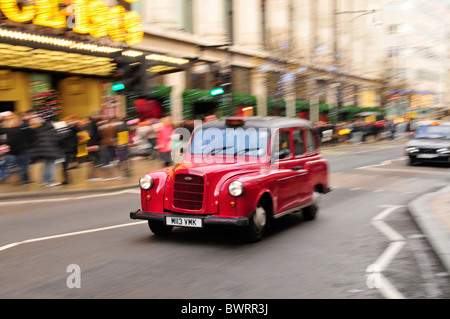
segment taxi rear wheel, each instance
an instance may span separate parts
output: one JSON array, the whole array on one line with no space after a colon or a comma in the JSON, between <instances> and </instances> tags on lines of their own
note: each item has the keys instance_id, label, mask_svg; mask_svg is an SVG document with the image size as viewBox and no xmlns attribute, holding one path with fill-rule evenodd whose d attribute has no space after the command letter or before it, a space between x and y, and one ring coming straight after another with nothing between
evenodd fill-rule
<instances>
[{"instance_id":1,"label":"taxi rear wheel","mask_svg":"<svg viewBox=\"0 0 450 319\"><path fill-rule=\"evenodd\" d=\"M150 229L155 235L162 236L169 234L172 231L173 227L174 226L167 226L162 222L149 220L148 223Z\"/></svg>"},{"instance_id":2,"label":"taxi rear wheel","mask_svg":"<svg viewBox=\"0 0 450 319\"><path fill-rule=\"evenodd\" d=\"M267 228L269 216L265 207L259 202L254 212L250 218L249 223L244 230L245 235L250 242L256 242L260 241L264 234Z\"/></svg>"},{"instance_id":3,"label":"taxi rear wheel","mask_svg":"<svg viewBox=\"0 0 450 319\"><path fill-rule=\"evenodd\" d=\"M315 191L314 193L313 191L313 201L311 205L304 208L303 207L302 214L303 219L308 220L314 220L316 217L317 213L319 209L319 204L321 195L320 193Z\"/></svg>"}]
</instances>

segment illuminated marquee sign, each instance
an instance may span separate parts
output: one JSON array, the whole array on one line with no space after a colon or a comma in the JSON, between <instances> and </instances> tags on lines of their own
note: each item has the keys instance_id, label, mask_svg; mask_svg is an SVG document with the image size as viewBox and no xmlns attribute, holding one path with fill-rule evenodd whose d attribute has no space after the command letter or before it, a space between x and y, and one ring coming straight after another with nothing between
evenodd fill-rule
<instances>
[{"instance_id":1,"label":"illuminated marquee sign","mask_svg":"<svg viewBox=\"0 0 450 319\"><path fill-rule=\"evenodd\" d=\"M31 4L19 7L16 0L0 0L0 9L4 16L14 22L23 23L31 22L37 25L54 28L68 28L79 34L89 34L94 37L102 37L109 36L114 42L120 42L124 41L129 45L134 45L139 44L142 40L144 35L142 21L140 14L135 11L128 11L121 5L110 7L102 0L41 0L27 1ZM133 3L140 0L124 0L129 3ZM62 1L63 9L59 9Z\"/></svg>"}]
</instances>

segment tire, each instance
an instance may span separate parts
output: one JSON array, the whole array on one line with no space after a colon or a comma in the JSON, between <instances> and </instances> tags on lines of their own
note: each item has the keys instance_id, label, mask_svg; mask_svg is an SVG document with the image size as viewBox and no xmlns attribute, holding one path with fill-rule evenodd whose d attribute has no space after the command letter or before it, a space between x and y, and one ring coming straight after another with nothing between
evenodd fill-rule
<instances>
[{"instance_id":1,"label":"tire","mask_svg":"<svg viewBox=\"0 0 450 319\"><path fill-rule=\"evenodd\" d=\"M321 194L315 191L313 193L313 201L311 205L306 207L302 209L302 216L304 220L313 220L315 219L319 209L319 203L321 195Z\"/></svg>"},{"instance_id":2,"label":"tire","mask_svg":"<svg viewBox=\"0 0 450 319\"><path fill-rule=\"evenodd\" d=\"M260 241L265 233L268 227L269 219L269 215L266 208L259 202L256 208L249 220L249 224L244 228L244 235L249 242L254 243Z\"/></svg>"},{"instance_id":3,"label":"tire","mask_svg":"<svg viewBox=\"0 0 450 319\"><path fill-rule=\"evenodd\" d=\"M409 157L408 165L411 166L412 166L417 163L417 161L411 157Z\"/></svg>"},{"instance_id":4,"label":"tire","mask_svg":"<svg viewBox=\"0 0 450 319\"><path fill-rule=\"evenodd\" d=\"M162 222L149 220L148 223L150 229L155 235L159 236L163 236L167 235L172 231L173 227L174 226L167 226Z\"/></svg>"}]
</instances>

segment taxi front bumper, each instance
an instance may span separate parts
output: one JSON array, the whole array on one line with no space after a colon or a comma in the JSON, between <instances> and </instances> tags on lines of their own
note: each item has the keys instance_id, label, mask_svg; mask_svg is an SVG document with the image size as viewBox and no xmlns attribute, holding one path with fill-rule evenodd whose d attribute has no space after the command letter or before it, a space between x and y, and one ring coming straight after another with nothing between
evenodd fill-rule
<instances>
[{"instance_id":1,"label":"taxi front bumper","mask_svg":"<svg viewBox=\"0 0 450 319\"><path fill-rule=\"evenodd\" d=\"M226 226L243 227L249 225L249 219L246 217L220 217L216 215L206 215L184 214L178 214L170 212L158 213L144 212L140 209L130 212L130 218L136 220L151 220L166 223L166 217L193 218L202 219L202 225L206 227L209 226Z\"/></svg>"}]
</instances>

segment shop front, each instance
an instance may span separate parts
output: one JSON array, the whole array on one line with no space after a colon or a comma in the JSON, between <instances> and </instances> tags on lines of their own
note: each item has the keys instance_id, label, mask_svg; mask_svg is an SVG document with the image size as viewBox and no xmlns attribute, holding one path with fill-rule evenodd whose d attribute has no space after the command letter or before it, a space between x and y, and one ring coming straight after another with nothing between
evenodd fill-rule
<instances>
[{"instance_id":1,"label":"shop front","mask_svg":"<svg viewBox=\"0 0 450 319\"><path fill-rule=\"evenodd\" d=\"M138 13L127 10L126 6L118 5L110 7L103 1L58 1L51 0L25 1L0 0L0 111L8 110L20 113L33 109L47 117L75 115L88 116L102 109L102 102L110 93L107 84L115 66L112 57L123 50L122 44L133 45L137 44L144 38Z\"/></svg>"},{"instance_id":2,"label":"shop front","mask_svg":"<svg viewBox=\"0 0 450 319\"><path fill-rule=\"evenodd\" d=\"M131 10L130 4L136 1L126 0L115 1L113 5L107 5L111 1L97 0L93 1L77 0L58 1L54 0L19 1L13 0L0 0L0 112L13 111L19 114L33 109L47 117L88 116L100 112L107 116L126 116L128 99L135 100L135 95L114 91L112 85L115 81L114 74L117 67L116 58L121 55L131 59L143 57L148 69L140 73L139 81L149 81L156 76L178 71L190 61L143 50L134 50L144 39L142 21L139 13ZM147 95L141 91L137 95Z\"/></svg>"}]
</instances>

